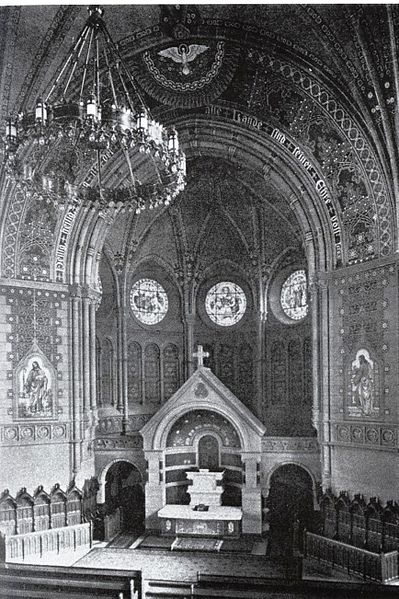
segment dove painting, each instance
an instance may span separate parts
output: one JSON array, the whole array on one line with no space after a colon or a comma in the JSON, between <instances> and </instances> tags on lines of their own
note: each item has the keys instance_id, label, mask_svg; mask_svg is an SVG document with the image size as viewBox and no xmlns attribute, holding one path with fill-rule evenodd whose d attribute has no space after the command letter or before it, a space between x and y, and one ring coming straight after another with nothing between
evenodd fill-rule
<instances>
[{"instance_id":1,"label":"dove painting","mask_svg":"<svg viewBox=\"0 0 399 599\"><path fill-rule=\"evenodd\" d=\"M189 63L195 60L197 56L198 56L210 48L206 45L194 44L187 45L185 44L181 44L177 47L170 47L157 53L161 56L173 60L174 62L182 65L182 73L185 75L189 75L190 71Z\"/></svg>"}]
</instances>

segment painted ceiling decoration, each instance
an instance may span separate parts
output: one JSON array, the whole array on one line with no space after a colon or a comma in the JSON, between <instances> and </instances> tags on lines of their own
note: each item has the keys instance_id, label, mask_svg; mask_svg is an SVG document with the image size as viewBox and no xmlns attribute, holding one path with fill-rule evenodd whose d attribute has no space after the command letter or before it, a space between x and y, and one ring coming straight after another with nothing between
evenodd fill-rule
<instances>
[{"instance_id":1,"label":"painted ceiling decoration","mask_svg":"<svg viewBox=\"0 0 399 599\"><path fill-rule=\"evenodd\" d=\"M274 164L276 157L299 178L306 189L301 201L312 227L317 228L315 214L327 231L332 257L328 266L334 268L390 255L395 251L397 243L396 210L393 199L398 190L398 150L395 107L397 72L397 42L395 36L399 19L398 7L325 6L215 7L203 5L196 7L160 7L147 13L144 7L115 8L113 28L117 32L118 48L139 84L154 115L169 119L184 129L185 148L192 169L202 154L212 153L213 141L210 133L214 128L215 144L221 131L229 128L230 145L225 147L225 158L232 158L232 164L249 168L243 157L245 136L267 149L262 168L252 171L254 180L278 169ZM49 217L47 223L32 221L32 207L40 200L15 187L2 172L1 182L3 191L2 218L4 223L1 258L2 275L8 277L45 277L49 280L66 281L67 273L63 258L77 241L79 230L98 230L97 244L112 234L115 215L104 215L102 223L88 227L90 215L69 207ZM31 101L43 81L53 79L61 49L79 30L82 11L75 7L53 9L32 56L31 70L11 69L19 57L18 34L27 17L23 10L5 9L7 46L1 78L2 110ZM125 222L124 247L119 246L114 255L125 255L128 244L137 243L137 236L128 230L147 229L148 215L134 215ZM144 29L131 31L135 10L145 22L147 14L152 16ZM119 178L121 165L110 165L109 181ZM38 243L31 242L26 230L33 225ZM155 210L150 222L159 221L164 210ZM79 160L79 177L84 178L85 165ZM17 248L33 263L26 265Z\"/></svg>"},{"instance_id":2,"label":"painted ceiling decoration","mask_svg":"<svg viewBox=\"0 0 399 599\"><path fill-rule=\"evenodd\" d=\"M177 105L186 107L203 105L218 97L226 89L232 78L236 69L239 52L239 48L225 41L207 40L198 43L198 39L189 39L177 46L169 44L161 49L147 50L141 56L142 63L132 63L133 71L138 80L145 90L159 102L173 106Z\"/></svg>"}]
</instances>

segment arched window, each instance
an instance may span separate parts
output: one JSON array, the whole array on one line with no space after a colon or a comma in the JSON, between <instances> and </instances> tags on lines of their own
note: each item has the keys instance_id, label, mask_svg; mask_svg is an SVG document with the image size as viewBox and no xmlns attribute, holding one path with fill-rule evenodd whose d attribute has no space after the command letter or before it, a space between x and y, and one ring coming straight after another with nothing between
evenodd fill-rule
<instances>
[{"instance_id":1,"label":"arched window","mask_svg":"<svg viewBox=\"0 0 399 599\"><path fill-rule=\"evenodd\" d=\"M306 316L308 311L307 290L307 279L305 270L301 269L293 272L286 278L281 287L280 296L280 301L281 307L285 315L289 318L296 321L302 320Z\"/></svg>"},{"instance_id":2,"label":"arched window","mask_svg":"<svg viewBox=\"0 0 399 599\"><path fill-rule=\"evenodd\" d=\"M178 388L180 380L179 369L179 352L177 347L173 344L169 344L163 348L163 376L164 400L169 399Z\"/></svg>"},{"instance_id":3,"label":"arched window","mask_svg":"<svg viewBox=\"0 0 399 599\"><path fill-rule=\"evenodd\" d=\"M114 350L112 342L110 339L105 339L102 351L102 379L101 383L102 395L102 405L107 404L114 405L115 398L114 397Z\"/></svg>"},{"instance_id":4,"label":"arched window","mask_svg":"<svg viewBox=\"0 0 399 599\"><path fill-rule=\"evenodd\" d=\"M142 347L136 342L130 342L128 345L128 397L129 403L142 402Z\"/></svg>"},{"instance_id":5,"label":"arched window","mask_svg":"<svg viewBox=\"0 0 399 599\"><path fill-rule=\"evenodd\" d=\"M160 391L161 391L160 368L160 351L158 345L152 343L146 346L144 354L145 393L145 401L150 402L159 403L161 398Z\"/></svg>"}]
</instances>

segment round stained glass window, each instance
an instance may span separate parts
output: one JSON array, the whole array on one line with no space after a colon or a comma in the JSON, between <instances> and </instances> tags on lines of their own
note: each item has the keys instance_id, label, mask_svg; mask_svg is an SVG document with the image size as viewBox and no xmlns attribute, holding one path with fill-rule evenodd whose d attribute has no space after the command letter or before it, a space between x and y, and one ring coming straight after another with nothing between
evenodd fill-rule
<instances>
[{"instance_id":1,"label":"round stained glass window","mask_svg":"<svg viewBox=\"0 0 399 599\"><path fill-rule=\"evenodd\" d=\"M167 295L164 289L157 281L150 279L140 279L133 284L130 295L130 302L132 310L136 318L144 324L151 325L159 323L166 315L168 308L168 300Z\"/></svg>"},{"instance_id":2,"label":"round stained glass window","mask_svg":"<svg viewBox=\"0 0 399 599\"><path fill-rule=\"evenodd\" d=\"M305 270L297 270L289 275L281 287L280 302L285 315L294 320L301 320L306 316L308 311L307 292L307 280Z\"/></svg>"},{"instance_id":3,"label":"round stained glass window","mask_svg":"<svg viewBox=\"0 0 399 599\"><path fill-rule=\"evenodd\" d=\"M231 326L239 322L243 316L246 310L247 301L244 291L237 284L230 282L219 282L210 289L206 295L205 304L206 313L213 322L221 326Z\"/></svg>"}]
</instances>

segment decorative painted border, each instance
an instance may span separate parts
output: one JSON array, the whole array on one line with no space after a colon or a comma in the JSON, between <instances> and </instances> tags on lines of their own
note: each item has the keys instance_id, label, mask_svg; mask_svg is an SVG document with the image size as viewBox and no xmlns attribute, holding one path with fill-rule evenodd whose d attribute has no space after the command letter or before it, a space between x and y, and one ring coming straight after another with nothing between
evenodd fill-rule
<instances>
[{"instance_id":1,"label":"decorative painted border","mask_svg":"<svg viewBox=\"0 0 399 599\"><path fill-rule=\"evenodd\" d=\"M105 417L100 417L97 427L97 433L102 434L112 433L117 432L122 432L123 428L123 423L122 425L123 417L121 416L107 416ZM136 415L129 415L128 421L127 430L132 432L139 431L151 418L154 414L140 414Z\"/></svg>"},{"instance_id":2,"label":"decorative painted border","mask_svg":"<svg viewBox=\"0 0 399 599\"><path fill-rule=\"evenodd\" d=\"M130 450L133 449L143 450L143 440L141 435L139 433L129 436L122 437L116 438L108 437L102 437L94 439L93 444L94 451Z\"/></svg>"},{"instance_id":3,"label":"decorative painted border","mask_svg":"<svg viewBox=\"0 0 399 599\"><path fill-rule=\"evenodd\" d=\"M37 444L61 442L65 442L69 441L70 435L70 422L59 422L55 423L43 422L34 423L30 422L25 424L21 423L14 423L11 425L0 425L0 444L5 446Z\"/></svg>"},{"instance_id":4,"label":"decorative painted border","mask_svg":"<svg viewBox=\"0 0 399 599\"><path fill-rule=\"evenodd\" d=\"M262 439L262 453L270 453L293 452L304 453L302 452L311 453L319 453L320 451L319 445L317 439L313 437L280 437L274 436L272 437L266 437Z\"/></svg>"},{"instance_id":5,"label":"decorative painted border","mask_svg":"<svg viewBox=\"0 0 399 599\"><path fill-rule=\"evenodd\" d=\"M397 449L398 445L398 427L394 426L389 427L376 423L371 424L340 422L333 424L333 440L334 444L345 445L359 445L364 447L386 449Z\"/></svg>"}]
</instances>

